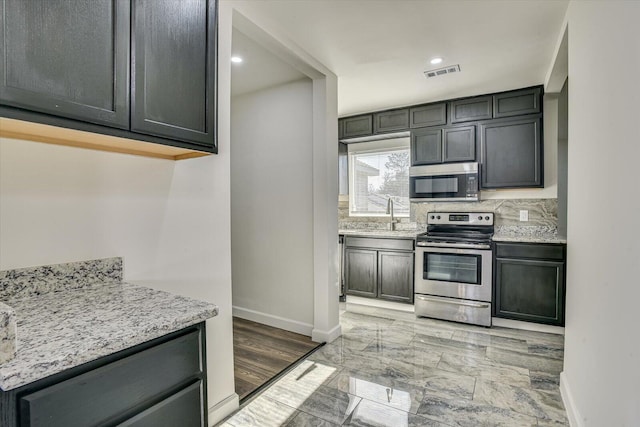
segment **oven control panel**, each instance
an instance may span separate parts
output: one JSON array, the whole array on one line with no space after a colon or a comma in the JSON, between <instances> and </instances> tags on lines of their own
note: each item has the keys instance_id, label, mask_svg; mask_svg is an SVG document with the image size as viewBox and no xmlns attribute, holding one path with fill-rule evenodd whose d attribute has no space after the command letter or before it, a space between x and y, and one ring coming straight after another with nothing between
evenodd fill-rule
<instances>
[{"instance_id":1,"label":"oven control panel","mask_svg":"<svg viewBox=\"0 0 640 427\"><path fill-rule=\"evenodd\" d=\"M427 224L448 225L485 225L490 226L494 224L494 213L490 212L467 212L459 213L443 212L430 212L427 216Z\"/></svg>"}]
</instances>

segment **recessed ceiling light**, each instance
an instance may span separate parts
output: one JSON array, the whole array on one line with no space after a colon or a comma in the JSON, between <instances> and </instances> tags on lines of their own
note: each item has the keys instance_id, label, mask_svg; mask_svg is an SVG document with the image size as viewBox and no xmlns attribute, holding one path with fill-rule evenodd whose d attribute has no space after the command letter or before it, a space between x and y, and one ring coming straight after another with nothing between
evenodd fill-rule
<instances>
[{"instance_id":1,"label":"recessed ceiling light","mask_svg":"<svg viewBox=\"0 0 640 427\"><path fill-rule=\"evenodd\" d=\"M440 57L436 57L432 59L431 58L430 63L433 65L440 64L443 60L444 59Z\"/></svg>"},{"instance_id":2,"label":"recessed ceiling light","mask_svg":"<svg viewBox=\"0 0 640 427\"><path fill-rule=\"evenodd\" d=\"M237 56L232 56L231 58L231 62L235 63L239 63L243 62L243 59L241 57Z\"/></svg>"}]
</instances>

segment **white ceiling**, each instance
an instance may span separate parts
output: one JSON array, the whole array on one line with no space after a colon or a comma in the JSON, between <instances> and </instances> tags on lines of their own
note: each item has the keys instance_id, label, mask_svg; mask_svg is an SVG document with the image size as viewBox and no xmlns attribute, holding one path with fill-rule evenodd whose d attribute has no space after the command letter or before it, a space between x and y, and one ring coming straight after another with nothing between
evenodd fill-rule
<instances>
[{"instance_id":1,"label":"white ceiling","mask_svg":"<svg viewBox=\"0 0 640 427\"><path fill-rule=\"evenodd\" d=\"M341 116L362 112L524 87L543 83L551 61L569 0L295 0L255 0L248 2L255 12L278 24L289 37L338 76L338 109ZM423 71L459 63L462 72L429 79L424 78ZM261 66L262 85L272 78L282 83L294 77L274 68ZM437 66L430 65L429 60L435 56L443 56L444 62ZM237 86L241 80L235 68L233 77ZM271 55L264 51L258 62ZM234 50L236 46L236 32L234 32Z\"/></svg>"}]
</instances>

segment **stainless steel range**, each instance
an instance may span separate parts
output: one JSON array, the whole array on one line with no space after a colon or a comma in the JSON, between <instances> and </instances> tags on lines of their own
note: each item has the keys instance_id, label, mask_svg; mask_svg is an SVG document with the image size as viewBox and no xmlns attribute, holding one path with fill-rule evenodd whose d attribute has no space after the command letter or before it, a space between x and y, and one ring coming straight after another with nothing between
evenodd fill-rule
<instances>
[{"instance_id":1,"label":"stainless steel range","mask_svg":"<svg viewBox=\"0 0 640 427\"><path fill-rule=\"evenodd\" d=\"M493 265L491 240L494 230L494 213L469 213L433 212L427 216L427 232L417 236L415 260L415 314L421 316L486 326L491 326L492 283Z\"/></svg>"}]
</instances>

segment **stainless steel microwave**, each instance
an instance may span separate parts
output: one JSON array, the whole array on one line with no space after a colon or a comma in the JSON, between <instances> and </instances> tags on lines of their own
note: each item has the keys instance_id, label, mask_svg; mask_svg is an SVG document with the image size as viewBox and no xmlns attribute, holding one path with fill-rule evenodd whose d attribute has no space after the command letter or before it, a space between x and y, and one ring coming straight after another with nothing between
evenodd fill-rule
<instances>
[{"instance_id":1,"label":"stainless steel microwave","mask_svg":"<svg viewBox=\"0 0 640 427\"><path fill-rule=\"evenodd\" d=\"M410 168L410 197L411 201L478 201L479 182L478 163L455 163L453 164L448 164L417 166Z\"/></svg>"}]
</instances>

